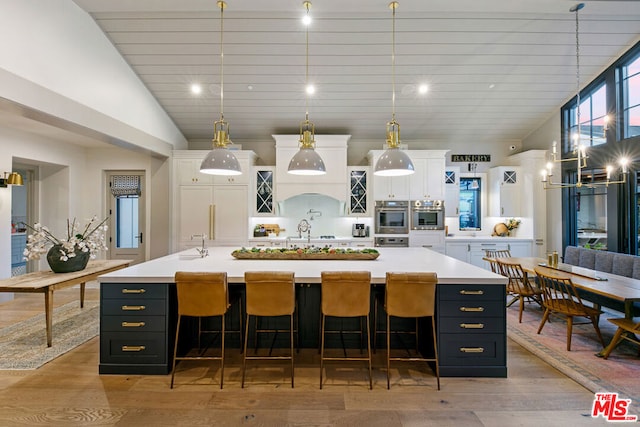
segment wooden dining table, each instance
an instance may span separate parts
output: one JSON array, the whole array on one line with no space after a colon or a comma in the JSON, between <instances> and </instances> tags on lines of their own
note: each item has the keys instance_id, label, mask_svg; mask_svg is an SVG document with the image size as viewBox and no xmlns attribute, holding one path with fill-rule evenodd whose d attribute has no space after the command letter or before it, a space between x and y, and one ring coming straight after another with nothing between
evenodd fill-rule
<instances>
[{"instance_id":1,"label":"wooden dining table","mask_svg":"<svg viewBox=\"0 0 640 427\"><path fill-rule=\"evenodd\" d=\"M634 317L634 302L640 302L640 280L635 279L580 267L569 264L559 263L556 267L552 268L548 267L545 259L533 257L512 257L508 258L501 258L501 261L520 264L527 273L535 274L535 269L546 270L565 275L569 277L579 291L585 291L594 295L601 297L598 302L609 300L623 304L625 317L631 319ZM615 305L609 308L615 308Z\"/></svg>"},{"instance_id":2,"label":"wooden dining table","mask_svg":"<svg viewBox=\"0 0 640 427\"><path fill-rule=\"evenodd\" d=\"M560 263L552 268L548 266L545 259L533 257L510 257L499 259L504 262L519 264L526 273L535 274L535 270L551 272L568 276L578 290L585 291L598 297L598 303L610 307L606 302L610 301L622 303L625 317L632 320L634 316L634 303L640 301L640 280L575 266L568 264ZM606 353L608 347L614 345L613 341L605 348L596 354L601 357ZM611 304L616 309L615 304Z\"/></svg>"}]
</instances>

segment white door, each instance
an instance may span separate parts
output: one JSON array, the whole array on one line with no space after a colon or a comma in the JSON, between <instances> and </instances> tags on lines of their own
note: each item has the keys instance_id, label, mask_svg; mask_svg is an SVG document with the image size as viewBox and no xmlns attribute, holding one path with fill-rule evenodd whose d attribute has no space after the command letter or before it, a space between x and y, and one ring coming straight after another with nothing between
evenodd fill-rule
<instances>
[{"instance_id":1,"label":"white door","mask_svg":"<svg viewBox=\"0 0 640 427\"><path fill-rule=\"evenodd\" d=\"M144 172L138 171L112 171L107 173L109 187L107 192L109 212L109 250L107 255L109 259L129 259L134 264L145 261L145 251L146 237L144 232L145 228L145 193L143 185L145 176Z\"/></svg>"}]
</instances>

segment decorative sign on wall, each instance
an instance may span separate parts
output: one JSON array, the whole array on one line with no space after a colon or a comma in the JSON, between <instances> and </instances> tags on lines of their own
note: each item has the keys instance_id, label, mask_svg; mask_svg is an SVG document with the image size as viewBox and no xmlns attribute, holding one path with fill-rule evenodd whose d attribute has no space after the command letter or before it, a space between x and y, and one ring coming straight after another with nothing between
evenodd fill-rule
<instances>
[{"instance_id":1,"label":"decorative sign on wall","mask_svg":"<svg viewBox=\"0 0 640 427\"><path fill-rule=\"evenodd\" d=\"M451 162L491 162L491 155L487 154L451 154Z\"/></svg>"}]
</instances>

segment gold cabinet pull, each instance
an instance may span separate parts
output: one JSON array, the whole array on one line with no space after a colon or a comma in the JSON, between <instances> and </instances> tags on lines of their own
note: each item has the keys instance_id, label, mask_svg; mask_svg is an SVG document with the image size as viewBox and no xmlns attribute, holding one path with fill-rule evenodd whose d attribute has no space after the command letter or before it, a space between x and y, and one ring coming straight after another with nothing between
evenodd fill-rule
<instances>
[{"instance_id":1,"label":"gold cabinet pull","mask_svg":"<svg viewBox=\"0 0 640 427\"><path fill-rule=\"evenodd\" d=\"M209 232L210 240L215 240L215 206L216 205L213 204L209 205Z\"/></svg>"},{"instance_id":2,"label":"gold cabinet pull","mask_svg":"<svg viewBox=\"0 0 640 427\"><path fill-rule=\"evenodd\" d=\"M460 307L460 311L465 312L482 312L484 311L484 307L466 307L462 306L464 307Z\"/></svg>"},{"instance_id":3,"label":"gold cabinet pull","mask_svg":"<svg viewBox=\"0 0 640 427\"><path fill-rule=\"evenodd\" d=\"M145 322L127 322L125 321L121 323L122 327L143 327L146 325Z\"/></svg>"},{"instance_id":4,"label":"gold cabinet pull","mask_svg":"<svg viewBox=\"0 0 640 427\"><path fill-rule=\"evenodd\" d=\"M135 306L124 305L120 308L124 311L141 311L146 309L147 308L143 305Z\"/></svg>"},{"instance_id":5,"label":"gold cabinet pull","mask_svg":"<svg viewBox=\"0 0 640 427\"><path fill-rule=\"evenodd\" d=\"M484 348L480 347L461 347L460 350L461 352L466 353L482 353L484 352Z\"/></svg>"},{"instance_id":6,"label":"gold cabinet pull","mask_svg":"<svg viewBox=\"0 0 640 427\"><path fill-rule=\"evenodd\" d=\"M123 294L142 294L146 292L146 290L144 289L129 289L125 288L121 290Z\"/></svg>"},{"instance_id":7,"label":"gold cabinet pull","mask_svg":"<svg viewBox=\"0 0 640 427\"><path fill-rule=\"evenodd\" d=\"M461 323L459 326L464 329L482 329L484 328L484 324L482 323Z\"/></svg>"},{"instance_id":8,"label":"gold cabinet pull","mask_svg":"<svg viewBox=\"0 0 640 427\"><path fill-rule=\"evenodd\" d=\"M135 346L130 346L124 345L126 346L122 346L122 351L125 352L138 352L143 351L147 348L143 345Z\"/></svg>"},{"instance_id":9,"label":"gold cabinet pull","mask_svg":"<svg viewBox=\"0 0 640 427\"><path fill-rule=\"evenodd\" d=\"M459 294L464 295L483 295L485 291L481 290L461 290L460 289Z\"/></svg>"}]
</instances>

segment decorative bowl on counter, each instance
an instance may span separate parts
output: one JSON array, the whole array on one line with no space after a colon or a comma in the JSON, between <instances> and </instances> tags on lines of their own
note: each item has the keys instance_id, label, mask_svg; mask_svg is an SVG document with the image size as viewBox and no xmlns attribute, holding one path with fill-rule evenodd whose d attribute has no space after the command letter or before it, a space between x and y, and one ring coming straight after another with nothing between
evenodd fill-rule
<instances>
[{"instance_id":1,"label":"decorative bowl on counter","mask_svg":"<svg viewBox=\"0 0 640 427\"><path fill-rule=\"evenodd\" d=\"M379 253L376 249L366 248L361 249L341 248L299 248L295 249L275 248L243 248L233 251L231 255L237 259L260 259L283 260L374 260L378 258Z\"/></svg>"}]
</instances>

